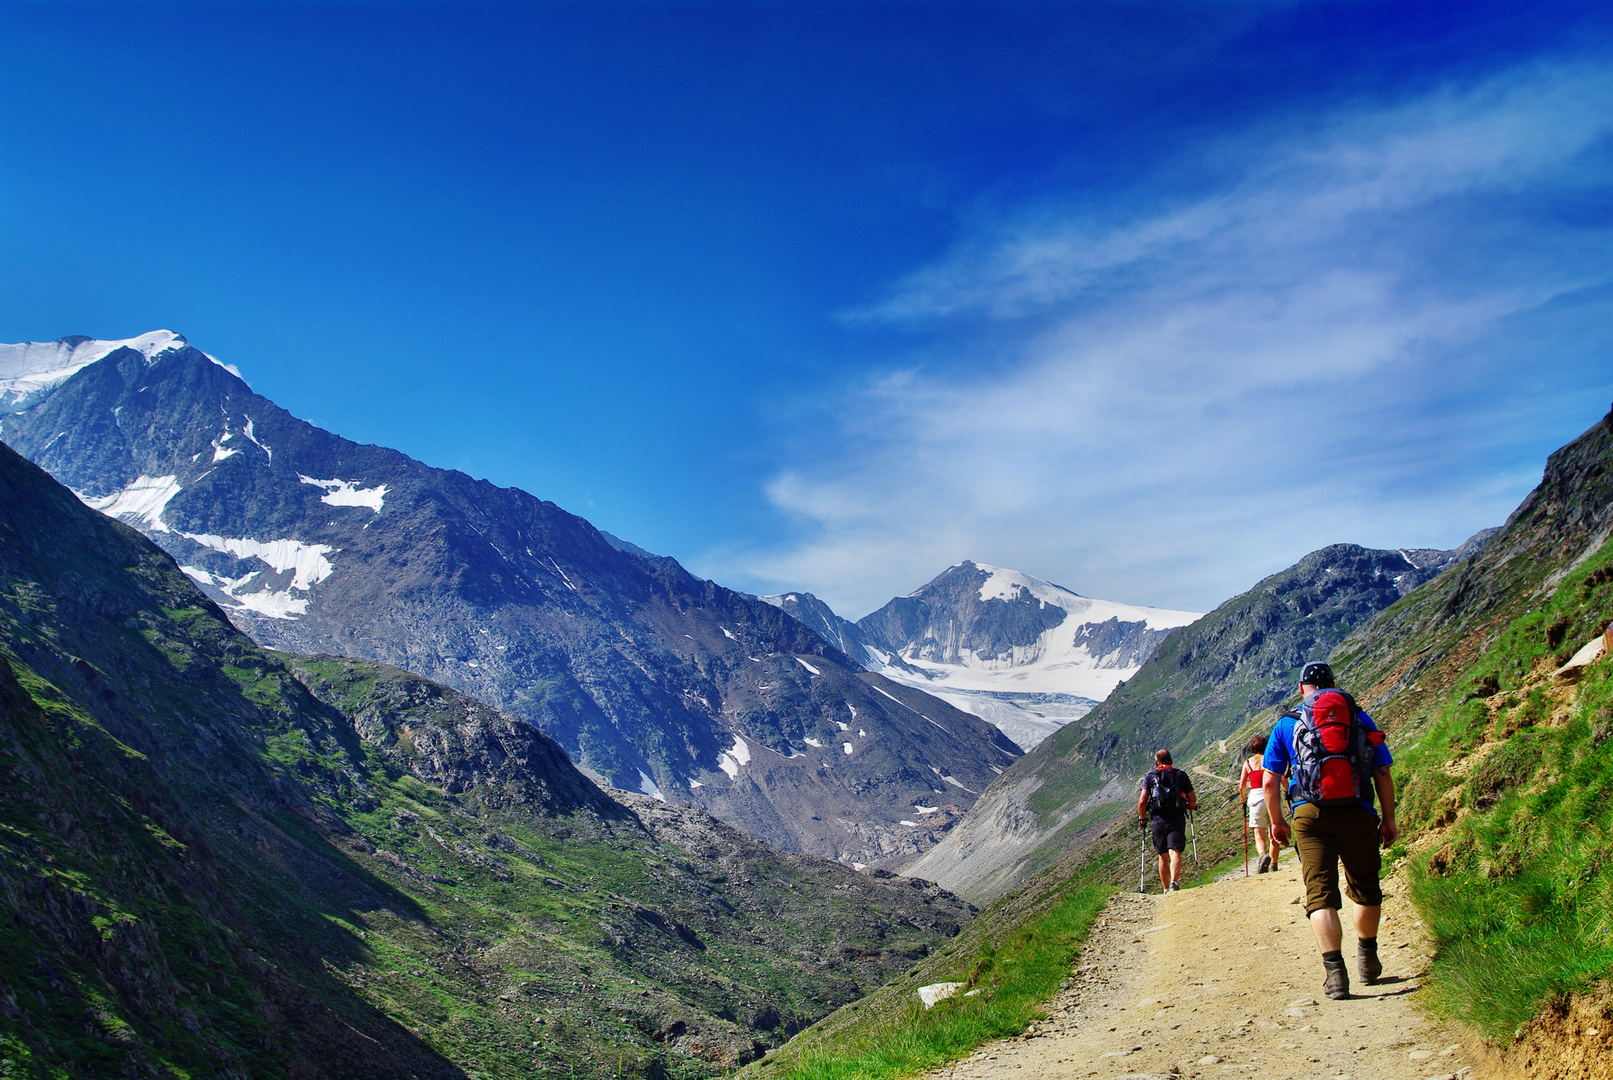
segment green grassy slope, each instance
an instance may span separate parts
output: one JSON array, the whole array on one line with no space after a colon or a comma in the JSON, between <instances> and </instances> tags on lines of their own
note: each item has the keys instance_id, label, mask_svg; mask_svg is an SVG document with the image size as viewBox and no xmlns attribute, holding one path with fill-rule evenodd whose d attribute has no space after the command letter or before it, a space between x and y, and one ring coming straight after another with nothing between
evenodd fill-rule
<instances>
[{"instance_id":1,"label":"green grassy slope","mask_svg":"<svg viewBox=\"0 0 1613 1080\"><path fill-rule=\"evenodd\" d=\"M816 858L780 855L695 811L639 800L631 810L602 795L535 729L436 685L381 665L266 653L241 636L163 553L129 529L92 512L32 466L0 446L0 890L11 918L0 920L0 1073L19 1076L405 1077L706 1074L746 1059L924 956L968 921L967 906L924 884L858 874Z\"/></svg>"},{"instance_id":2,"label":"green grassy slope","mask_svg":"<svg viewBox=\"0 0 1613 1080\"><path fill-rule=\"evenodd\" d=\"M1431 583L1348 639L1336 653L1341 679L1366 690L1362 696L1393 733L1406 839L1392 854L1409 859L1415 898L1438 941L1434 1001L1503 1042L1552 1000L1613 975L1613 872L1606 855L1613 832L1613 770L1605 742L1613 731L1613 667L1605 658L1576 679L1553 673L1613 618L1613 432L1600 425L1552 456L1541 485L1521 506L1489 549L1457 575Z\"/></svg>"}]
</instances>

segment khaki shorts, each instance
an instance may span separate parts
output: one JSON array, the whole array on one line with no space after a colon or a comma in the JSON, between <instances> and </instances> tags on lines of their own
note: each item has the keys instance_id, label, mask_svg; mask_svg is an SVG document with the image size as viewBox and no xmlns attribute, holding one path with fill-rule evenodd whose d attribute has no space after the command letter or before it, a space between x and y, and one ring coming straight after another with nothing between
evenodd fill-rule
<instances>
[{"instance_id":1,"label":"khaki shorts","mask_svg":"<svg viewBox=\"0 0 1613 1080\"><path fill-rule=\"evenodd\" d=\"M1251 828L1269 828L1271 823L1267 804L1262 791L1259 800L1252 800L1247 803L1248 813L1248 823Z\"/></svg>"},{"instance_id":2,"label":"khaki shorts","mask_svg":"<svg viewBox=\"0 0 1613 1080\"><path fill-rule=\"evenodd\" d=\"M1324 809L1308 803L1293 807L1293 844L1300 857L1306 893L1305 908L1307 915L1324 908L1342 908L1339 886L1339 863L1343 864L1346 883L1345 893L1356 905L1381 906L1379 835L1379 820L1373 812L1362 806Z\"/></svg>"}]
</instances>

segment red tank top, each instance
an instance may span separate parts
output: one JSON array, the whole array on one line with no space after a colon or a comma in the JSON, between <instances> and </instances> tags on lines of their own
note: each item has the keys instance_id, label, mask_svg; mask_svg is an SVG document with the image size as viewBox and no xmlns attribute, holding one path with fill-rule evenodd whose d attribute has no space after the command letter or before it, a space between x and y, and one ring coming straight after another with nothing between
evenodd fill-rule
<instances>
[{"instance_id":1,"label":"red tank top","mask_svg":"<svg viewBox=\"0 0 1613 1080\"><path fill-rule=\"evenodd\" d=\"M1250 790L1260 789L1263 784L1263 779L1264 769L1248 766L1246 762L1246 768L1248 771L1248 781Z\"/></svg>"}]
</instances>

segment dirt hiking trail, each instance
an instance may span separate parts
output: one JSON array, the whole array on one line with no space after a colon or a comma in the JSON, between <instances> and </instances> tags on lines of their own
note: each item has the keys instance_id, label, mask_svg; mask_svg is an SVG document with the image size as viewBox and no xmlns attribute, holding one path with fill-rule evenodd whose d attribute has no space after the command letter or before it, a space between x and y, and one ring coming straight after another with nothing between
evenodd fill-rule
<instances>
[{"instance_id":1,"label":"dirt hiking trail","mask_svg":"<svg viewBox=\"0 0 1613 1080\"><path fill-rule=\"evenodd\" d=\"M1290 850L1279 871L1265 875L1232 877L1165 896L1119 893L1098 919L1070 982L1048 1004L1049 1016L1018 1037L988 1044L967 1059L930 1073L930 1080L1127 1080L1260 1076L1304 1080L1420 1080L1437 1077L1482 1079L1504 1075L1476 1040L1441 1027L1414 1005L1428 968L1428 951L1417 915L1396 883L1388 882L1378 944L1385 971L1378 985L1361 985L1355 975L1353 927L1345 931L1344 953L1350 963L1352 999L1331 1001L1322 994L1323 971L1312 933L1303 913L1298 865ZM1352 908L1347 900L1343 915L1348 927Z\"/></svg>"}]
</instances>

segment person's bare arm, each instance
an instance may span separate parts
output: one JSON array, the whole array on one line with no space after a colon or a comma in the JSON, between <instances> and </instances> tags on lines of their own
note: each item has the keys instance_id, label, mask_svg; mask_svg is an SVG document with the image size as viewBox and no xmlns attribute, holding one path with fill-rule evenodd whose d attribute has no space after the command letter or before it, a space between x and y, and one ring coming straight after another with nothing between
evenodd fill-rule
<instances>
[{"instance_id":1,"label":"person's bare arm","mask_svg":"<svg viewBox=\"0 0 1613 1080\"><path fill-rule=\"evenodd\" d=\"M1374 775L1374 784L1378 797L1381 810L1380 839L1384 846L1393 844L1398 835L1395 813L1395 790L1390 768L1386 765L1377 769Z\"/></svg>"},{"instance_id":2,"label":"person's bare arm","mask_svg":"<svg viewBox=\"0 0 1613 1080\"><path fill-rule=\"evenodd\" d=\"M1146 826L1148 822L1147 807L1147 792L1144 790L1139 793L1137 808L1140 821L1143 826Z\"/></svg>"},{"instance_id":3,"label":"person's bare arm","mask_svg":"<svg viewBox=\"0 0 1613 1080\"><path fill-rule=\"evenodd\" d=\"M1196 791L1191 790L1186 793L1188 805L1190 811L1196 811L1197 795Z\"/></svg>"},{"instance_id":4,"label":"person's bare arm","mask_svg":"<svg viewBox=\"0 0 1613 1080\"><path fill-rule=\"evenodd\" d=\"M1270 820L1272 837L1279 843L1286 843L1289 837L1290 829L1288 824L1281 814L1280 803L1280 777L1269 769L1264 772L1263 790Z\"/></svg>"}]
</instances>

